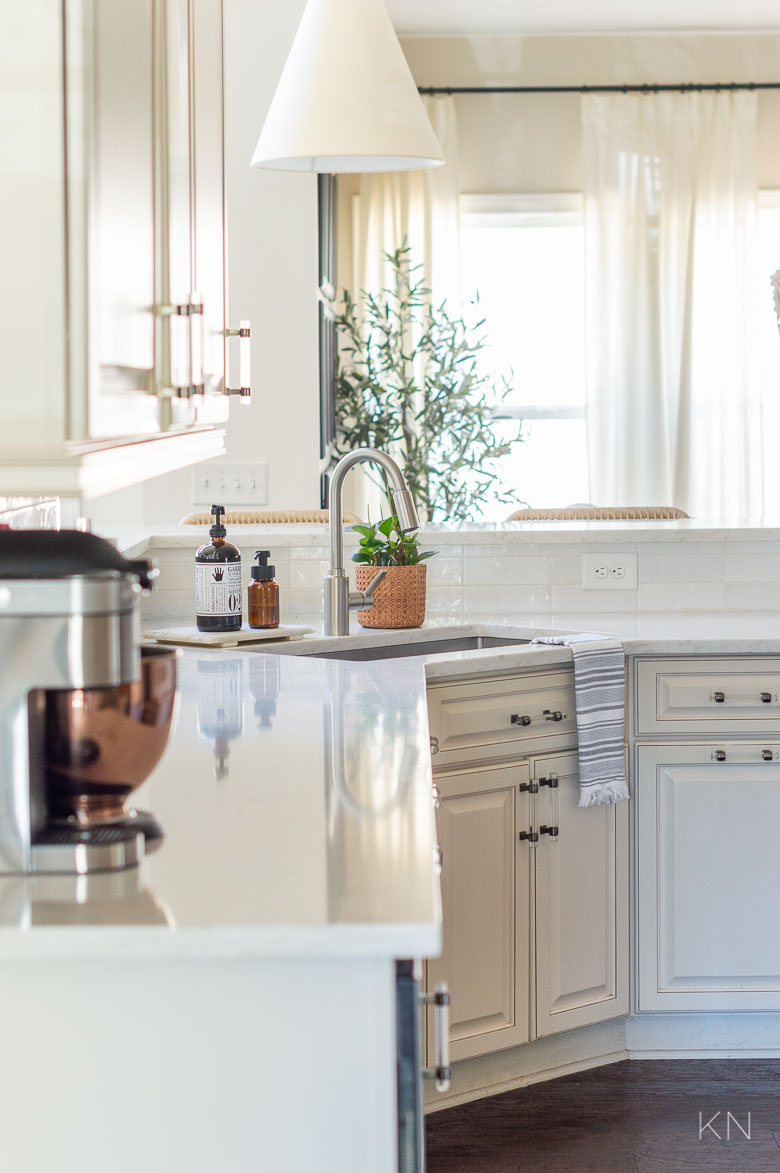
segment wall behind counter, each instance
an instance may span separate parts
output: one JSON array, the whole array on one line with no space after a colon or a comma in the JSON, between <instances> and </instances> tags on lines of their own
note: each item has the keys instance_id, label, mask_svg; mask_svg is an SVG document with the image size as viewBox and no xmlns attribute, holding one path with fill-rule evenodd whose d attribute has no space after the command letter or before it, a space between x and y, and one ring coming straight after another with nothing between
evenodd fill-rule
<instances>
[{"instance_id":1,"label":"wall behind counter","mask_svg":"<svg viewBox=\"0 0 780 1173\"><path fill-rule=\"evenodd\" d=\"M780 622L780 529L710 530L700 534L670 529L613 531L608 537L596 532L521 533L515 530L489 531L472 527L463 531L421 533L421 549L438 549L438 555L428 561L427 621L515 621L530 626L605 630L630 638L647 631L650 616L664 616L664 631L669 633L669 614L675 614L680 635L717 637L717 617L737 613L755 616L756 634L765 633L767 618ZM232 527L230 538L242 549L246 582L255 548L270 548L280 587L283 620L315 620L322 615L322 581L328 566L327 535L311 526L262 531ZM160 566L159 588L145 603L145 626L181 625L193 622L193 555L200 536L188 534L170 541L161 535L150 551ZM638 561L638 587L631 590L584 590L581 585L581 558L584 553L635 553ZM345 546L348 557L355 545L349 536Z\"/></svg>"}]
</instances>

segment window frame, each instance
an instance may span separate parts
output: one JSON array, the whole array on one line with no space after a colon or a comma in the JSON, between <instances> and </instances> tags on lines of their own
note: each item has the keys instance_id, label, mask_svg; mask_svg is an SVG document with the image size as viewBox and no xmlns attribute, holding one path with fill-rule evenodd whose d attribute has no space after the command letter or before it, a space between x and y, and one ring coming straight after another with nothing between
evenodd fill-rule
<instances>
[{"instance_id":1,"label":"window frame","mask_svg":"<svg viewBox=\"0 0 780 1173\"><path fill-rule=\"evenodd\" d=\"M461 227L500 228L523 227L584 227L582 193L560 193L461 193L459 201L459 219ZM494 410L494 419L537 420L586 419L586 404L542 406L530 404L504 405Z\"/></svg>"}]
</instances>

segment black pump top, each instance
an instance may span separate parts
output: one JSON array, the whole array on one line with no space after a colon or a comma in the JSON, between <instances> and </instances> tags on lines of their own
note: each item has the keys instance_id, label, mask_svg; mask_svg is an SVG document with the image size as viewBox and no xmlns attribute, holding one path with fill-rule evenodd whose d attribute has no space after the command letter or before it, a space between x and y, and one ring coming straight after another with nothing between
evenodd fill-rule
<instances>
[{"instance_id":1,"label":"black pump top","mask_svg":"<svg viewBox=\"0 0 780 1173\"><path fill-rule=\"evenodd\" d=\"M225 507L218 505L212 505L211 510L211 514L216 516L216 520L209 530L210 537L219 537L221 538L226 536L226 529L222 521L222 516L225 512Z\"/></svg>"},{"instance_id":2,"label":"black pump top","mask_svg":"<svg viewBox=\"0 0 780 1173\"><path fill-rule=\"evenodd\" d=\"M253 579L258 580L269 580L273 579L275 572L275 565L268 565L268 560L271 552L267 550L263 551L257 550L255 556L258 560L258 565L252 565L251 572Z\"/></svg>"}]
</instances>

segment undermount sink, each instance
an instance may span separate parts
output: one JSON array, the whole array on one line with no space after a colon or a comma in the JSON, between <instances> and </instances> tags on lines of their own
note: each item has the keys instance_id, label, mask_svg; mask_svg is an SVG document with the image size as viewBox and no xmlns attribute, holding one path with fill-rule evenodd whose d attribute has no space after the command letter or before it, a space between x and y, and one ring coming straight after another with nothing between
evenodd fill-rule
<instances>
[{"instance_id":1,"label":"undermount sink","mask_svg":"<svg viewBox=\"0 0 780 1173\"><path fill-rule=\"evenodd\" d=\"M474 650L515 645L528 645L529 639L492 636L471 635L402 643L393 643L375 646L359 646L345 649L307 653L307 657L342 660L367 661L442 653Z\"/></svg>"}]
</instances>

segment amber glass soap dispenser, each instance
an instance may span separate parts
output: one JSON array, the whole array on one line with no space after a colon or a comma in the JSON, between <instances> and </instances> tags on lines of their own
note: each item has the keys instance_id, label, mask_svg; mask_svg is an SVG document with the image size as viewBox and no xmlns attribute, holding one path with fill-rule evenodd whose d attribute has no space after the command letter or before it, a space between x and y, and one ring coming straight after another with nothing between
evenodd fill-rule
<instances>
[{"instance_id":1,"label":"amber glass soap dispenser","mask_svg":"<svg viewBox=\"0 0 780 1173\"><path fill-rule=\"evenodd\" d=\"M211 541L197 549L195 559L196 601L196 621L198 630L205 632L236 631L242 627L242 580L240 551L226 540L226 530L222 522L225 507L213 505L210 513L215 516L215 523L208 529Z\"/></svg>"},{"instance_id":2,"label":"amber glass soap dispenser","mask_svg":"<svg viewBox=\"0 0 780 1173\"><path fill-rule=\"evenodd\" d=\"M271 551L257 551L255 555L259 563L251 567L252 583L247 587L248 601L248 620L250 628L259 629L271 629L279 626L279 587L274 579L275 567L267 564Z\"/></svg>"}]
</instances>

